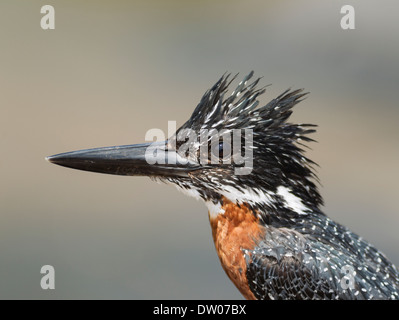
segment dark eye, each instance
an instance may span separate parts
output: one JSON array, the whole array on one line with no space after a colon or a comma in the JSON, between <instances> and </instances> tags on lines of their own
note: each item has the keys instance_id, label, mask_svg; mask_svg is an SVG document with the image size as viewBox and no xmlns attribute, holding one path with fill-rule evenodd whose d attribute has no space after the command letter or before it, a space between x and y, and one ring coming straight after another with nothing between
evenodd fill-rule
<instances>
[{"instance_id":1,"label":"dark eye","mask_svg":"<svg viewBox=\"0 0 399 320\"><path fill-rule=\"evenodd\" d=\"M220 142L218 147L219 149L219 158L222 159L223 157L224 143L222 142Z\"/></svg>"},{"instance_id":2,"label":"dark eye","mask_svg":"<svg viewBox=\"0 0 399 320\"><path fill-rule=\"evenodd\" d=\"M227 160L230 158L231 154L231 147L229 143L221 141L215 146L213 154L221 160Z\"/></svg>"}]
</instances>

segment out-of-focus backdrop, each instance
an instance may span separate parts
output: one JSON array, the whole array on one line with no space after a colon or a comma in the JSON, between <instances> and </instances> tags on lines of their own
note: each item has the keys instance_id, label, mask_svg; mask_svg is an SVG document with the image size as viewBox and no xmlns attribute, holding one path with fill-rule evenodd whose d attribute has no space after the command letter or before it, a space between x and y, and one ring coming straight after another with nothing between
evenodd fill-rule
<instances>
[{"instance_id":1,"label":"out-of-focus backdrop","mask_svg":"<svg viewBox=\"0 0 399 320\"><path fill-rule=\"evenodd\" d=\"M295 108L293 121L319 124L319 128L308 155L320 165L318 171L327 214L373 243L399 266L399 212L398 208L399 154L398 138L399 30L397 1L350 1L356 12L356 30L342 30L340 26L342 1L133 1L15 1L0 1L0 298L43 299L127 298L138 299L238 299L242 297L221 269L212 241L206 206L168 186L157 184L148 179L105 175L76 171L52 165L43 159L47 155L80 149L143 142L147 129L160 128L166 132L168 119L181 124L189 117L204 92L226 71L243 75L252 70L263 77L262 84L272 84L261 100L266 103L287 88L304 88L312 94ZM42 30L40 8L47 3L55 7L55 30ZM47 263L55 267L55 290L42 290L40 268Z\"/></svg>"}]
</instances>

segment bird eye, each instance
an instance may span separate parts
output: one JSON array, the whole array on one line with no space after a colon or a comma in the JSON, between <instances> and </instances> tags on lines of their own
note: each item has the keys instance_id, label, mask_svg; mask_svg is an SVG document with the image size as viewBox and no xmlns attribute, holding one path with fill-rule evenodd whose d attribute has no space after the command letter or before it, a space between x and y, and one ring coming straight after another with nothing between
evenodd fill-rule
<instances>
[{"instance_id":1,"label":"bird eye","mask_svg":"<svg viewBox=\"0 0 399 320\"><path fill-rule=\"evenodd\" d=\"M224 146L224 142L220 142L218 148L219 146L219 158L222 159L223 157Z\"/></svg>"},{"instance_id":2,"label":"bird eye","mask_svg":"<svg viewBox=\"0 0 399 320\"><path fill-rule=\"evenodd\" d=\"M231 147L229 143L221 141L213 147L212 154L220 160L221 160L225 161L229 159L231 155Z\"/></svg>"}]
</instances>

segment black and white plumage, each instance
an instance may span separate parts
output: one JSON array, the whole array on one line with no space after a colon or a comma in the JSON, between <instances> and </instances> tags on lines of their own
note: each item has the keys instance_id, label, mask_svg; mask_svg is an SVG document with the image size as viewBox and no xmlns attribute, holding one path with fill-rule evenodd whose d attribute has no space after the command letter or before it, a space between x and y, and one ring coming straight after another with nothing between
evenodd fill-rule
<instances>
[{"instance_id":1,"label":"black and white plumage","mask_svg":"<svg viewBox=\"0 0 399 320\"><path fill-rule=\"evenodd\" d=\"M313 141L306 135L313 132L315 125L305 124L291 124L287 122L293 108L306 94L302 90L286 91L264 106L259 107L258 97L265 92L265 88L257 89L258 79L248 85L253 73L251 72L228 97L225 97L230 83L229 76L224 76L204 95L192 116L182 127L194 129L214 128L218 129L247 128L253 129L254 137L254 159L253 170L250 175L239 176L233 175L233 166L218 166L193 173L186 183L172 181L181 187L197 191L199 196L211 205L211 210L219 207L220 197L224 196L239 204L248 204L253 211L253 215L258 215L265 230L266 237L257 242L255 248L244 252L247 263L247 277L250 289L258 299L399 299L399 274L393 264L379 251L370 244L343 226L329 219L320 209L323 202L316 185L317 178L312 169L314 163L305 157L302 147L304 142Z\"/></svg>"},{"instance_id":2,"label":"black and white plumage","mask_svg":"<svg viewBox=\"0 0 399 320\"><path fill-rule=\"evenodd\" d=\"M144 160L144 151L149 145L137 145L92 149L61 154L49 157L49 161L60 165L82 170L124 175L144 175L174 185L186 194L205 201L208 208L215 242L224 269L245 297L259 299L399 299L399 274L395 267L380 251L345 227L329 219L321 210L323 202L317 187L317 178L313 170L314 163L304 156L303 144L313 140L307 135L314 132L314 125L288 123L292 108L307 95L301 90L287 90L264 106L260 105L258 99L265 91L265 87L257 89L258 79L250 83L254 72L250 72L238 85L232 93L228 95L228 87L235 78L228 75L222 76L213 87L206 92L190 118L174 135L160 145L160 152L176 153L174 158L186 159L187 163L148 165ZM204 129L229 132L239 129L251 129L253 140L250 149L253 163L249 174L239 175L235 171L240 165L225 162L221 153L227 147L222 140L215 152L210 137L204 140L188 139L187 132L199 136ZM217 163L201 159L201 148L201 146L220 157ZM222 223L230 223L230 227L222 230ZM248 149L243 146L240 150L244 155ZM187 152L180 152L184 145ZM225 211L232 208L230 215Z\"/></svg>"}]
</instances>

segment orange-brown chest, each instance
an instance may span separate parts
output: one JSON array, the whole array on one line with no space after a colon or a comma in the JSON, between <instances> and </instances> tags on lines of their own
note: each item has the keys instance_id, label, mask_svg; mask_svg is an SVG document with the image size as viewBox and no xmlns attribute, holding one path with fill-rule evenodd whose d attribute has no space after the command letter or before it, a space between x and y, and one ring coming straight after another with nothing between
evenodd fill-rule
<instances>
[{"instance_id":1,"label":"orange-brown chest","mask_svg":"<svg viewBox=\"0 0 399 320\"><path fill-rule=\"evenodd\" d=\"M255 299L255 297L249 288L246 274L247 268L244 254L244 250L250 250L254 248L256 240L260 238L264 232L263 228L258 224L258 219L246 205L239 206L223 198L223 201L221 213L216 216L209 216L212 230L212 234L216 249L223 268L229 277L246 299Z\"/></svg>"}]
</instances>

